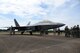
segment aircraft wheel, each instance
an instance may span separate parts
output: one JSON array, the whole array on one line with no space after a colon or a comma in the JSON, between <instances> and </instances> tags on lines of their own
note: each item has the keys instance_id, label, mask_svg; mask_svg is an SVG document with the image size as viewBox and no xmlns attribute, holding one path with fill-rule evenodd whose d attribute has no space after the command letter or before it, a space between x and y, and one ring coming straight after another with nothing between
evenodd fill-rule
<instances>
[{"instance_id":1,"label":"aircraft wheel","mask_svg":"<svg viewBox=\"0 0 80 53\"><path fill-rule=\"evenodd\" d=\"M30 32L30 35L32 35L32 32Z\"/></svg>"},{"instance_id":2,"label":"aircraft wheel","mask_svg":"<svg viewBox=\"0 0 80 53\"><path fill-rule=\"evenodd\" d=\"M24 32L22 30L21 34L22 36Z\"/></svg>"}]
</instances>

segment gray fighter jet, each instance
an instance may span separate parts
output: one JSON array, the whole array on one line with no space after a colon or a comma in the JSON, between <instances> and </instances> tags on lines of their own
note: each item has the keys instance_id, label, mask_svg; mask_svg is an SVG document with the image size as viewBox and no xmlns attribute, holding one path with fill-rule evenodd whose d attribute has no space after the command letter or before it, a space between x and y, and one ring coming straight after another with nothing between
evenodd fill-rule
<instances>
[{"instance_id":1,"label":"gray fighter jet","mask_svg":"<svg viewBox=\"0 0 80 53\"><path fill-rule=\"evenodd\" d=\"M40 34L47 34L49 32L46 32L50 29L53 29L61 27L65 25L66 24L61 23L57 23L46 20L42 21L32 25L30 25L30 21L27 25L28 26L20 26L16 20L15 18L14 21L16 26L14 27L11 26L9 29L10 30L10 34L15 34L15 30L16 28L19 32L20 30L22 35L25 31L27 31L31 34L29 35L32 35L32 32L40 32Z\"/></svg>"}]
</instances>

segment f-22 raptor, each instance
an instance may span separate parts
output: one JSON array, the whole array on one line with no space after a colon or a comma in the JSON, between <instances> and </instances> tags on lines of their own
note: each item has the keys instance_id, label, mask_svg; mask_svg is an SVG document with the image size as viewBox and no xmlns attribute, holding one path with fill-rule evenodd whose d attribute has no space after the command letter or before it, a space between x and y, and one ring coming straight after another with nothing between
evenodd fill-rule
<instances>
[{"instance_id":1,"label":"f-22 raptor","mask_svg":"<svg viewBox=\"0 0 80 53\"><path fill-rule=\"evenodd\" d=\"M20 26L16 19L14 19L15 25L17 26L13 27L12 26L8 29L10 30L10 34L15 34L15 32L16 28L19 32L20 30L22 35L25 31L29 31L30 35L32 35L32 32L40 32L40 34L47 34L49 32L46 32L50 29L53 29L61 27L65 25L66 24L61 23L57 23L46 20L42 21L32 25L30 25L30 21L27 25L28 26Z\"/></svg>"}]
</instances>

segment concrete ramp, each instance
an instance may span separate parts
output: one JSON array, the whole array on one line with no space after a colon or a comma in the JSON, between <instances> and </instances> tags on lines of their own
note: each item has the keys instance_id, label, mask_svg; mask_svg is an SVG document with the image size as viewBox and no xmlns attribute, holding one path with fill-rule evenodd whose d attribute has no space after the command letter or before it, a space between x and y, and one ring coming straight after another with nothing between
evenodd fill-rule
<instances>
[{"instance_id":1,"label":"concrete ramp","mask_svg":"<svg viewBox=\"0 0 80 53\"><path fill-rule=\"evenodd\" d=\"M0 53L80 53L80 39L68 38L63 37L59 37L55 36L56 37L52 36L32 36L18 35L14 35L12 36L8 35L10 36L6 35L5 36L3 35L1 36L0 34Z\"/></svg>"}]
</instances>

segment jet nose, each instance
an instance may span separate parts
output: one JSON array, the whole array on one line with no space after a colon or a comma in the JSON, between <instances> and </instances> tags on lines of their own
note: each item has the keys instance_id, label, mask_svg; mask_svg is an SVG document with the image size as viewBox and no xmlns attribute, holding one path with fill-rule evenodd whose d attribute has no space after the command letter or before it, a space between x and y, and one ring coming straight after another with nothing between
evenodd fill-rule
<instances>
[{"instance_id":1,"label":"jet nose","mask_svg":"<svg viewBox=\"0 0 80 53\"><path fill-rule=\"evenodd\" d=\"M63 27L65 24L62 24Z\"/></svg>"},{"instance_id":2,"label":"jet nose","mask_svg":"<svg viewBox=\"0 0 80 53\"><path fill-rule=\"evenodd\" d=\"M61 23L60 26L64 26L66 24Z\"/></svg>"}]
</instances>

